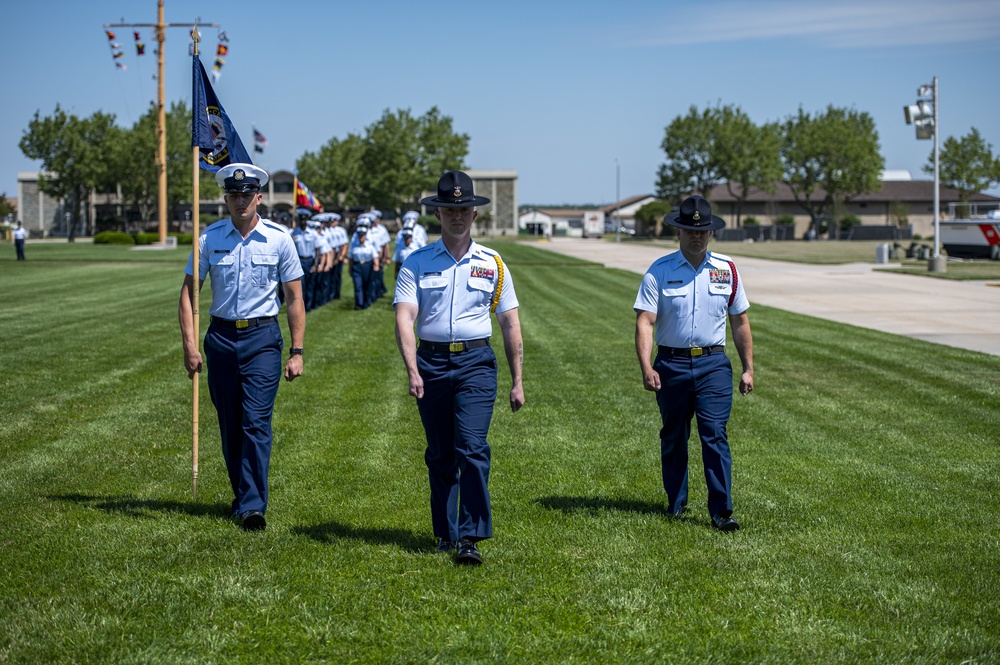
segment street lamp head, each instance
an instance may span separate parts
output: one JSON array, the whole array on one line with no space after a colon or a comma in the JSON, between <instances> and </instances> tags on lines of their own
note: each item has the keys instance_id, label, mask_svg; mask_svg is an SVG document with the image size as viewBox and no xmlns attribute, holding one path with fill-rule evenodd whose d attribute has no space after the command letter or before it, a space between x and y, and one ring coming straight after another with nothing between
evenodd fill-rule
<instances>
[{"instance_id":1,"label":"street lamp head","mask_svg":"<svg viewBox=\"0 0 1000 665\"><path fill-rule=\"evenodd\" d=\"M924 84L919 87L917 93L917 97L922 97L931 96L933 93L933 86L929 84Z\"/></svg>"}]
</instances>

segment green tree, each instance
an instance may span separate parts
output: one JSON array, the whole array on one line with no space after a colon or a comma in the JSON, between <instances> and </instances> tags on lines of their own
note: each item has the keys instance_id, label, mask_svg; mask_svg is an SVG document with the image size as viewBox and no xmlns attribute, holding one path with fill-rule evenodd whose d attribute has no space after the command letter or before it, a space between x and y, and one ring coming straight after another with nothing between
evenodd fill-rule
<instances>
[{"instance_id":1,"label":"green tree","mask_svg":"<svg viewBox=\"0 0 1000 665\"><path fill-rule=\"evenodd\" d=\"M120 185L124 204L138 211L143 225L151 221L158 208L159 187L158 168L156 163L158 120L155 102L131 128L118 130L112 137L108 160L113 167L115 181ZM184 101L173 103L166 114L167 184L167 206L168 222L173 222L173 213L183 201L192 201L193 193L192 180L191 113ZM216 198L222 193L212 173L201 170L199 181L201 200Z\"/></svg>"},{"instance_id":2,"label":"green tree","mask_svg":"<svg viewBox=\"0 0 1000 665\"><path fill-rule=\"evenodd\" d=\"M699 111L696 106L691 106L686 116L678 116L667 126L661 146L666 155L666 161L658 168L657 197L665 200L672 204L679 204L683 196L696 192L708 198L712 188L722 180L715 149L721 112L719 108L709 108Z\"/></svg>"},{"instance_id":3,"label":"green tree","mask_svg":"<svg viewBox=\"0 0 1000 665\"><path fill-rule=\"evenodd\" d=\"M821 219L837 219L839 211L845 202L858 195L879 189L884 160L879 150L879 141L874 121L868 113L829 106L824 112L811 116L800 108L797 115L789 117L782 125L783 141L781 152L785 181L789 186L797 203L809 214L818 235ZM830 224L831 233L835 231L836 224Z\"/></svg>"},{"instance_id":4,"label":"green tree","mask_svg":"<svg viewBox=\"0 0 1000 665\"><path fill-rule=\"evenodd\" d=\"M364 204L361 185L363 180L362 160L364 145L362 137L357 134L349 134L344 140L332 138L315 153L306 151L296 162L296 173L310 188L320 200L346 207L360 206Z\"/></svg>"},{"instance_id":5,"label":"green tree","mask_svg":"<svg viewBox=\"0 0 1000 665\"><path fill-rule=\"evenodd\" d=\"M635 218L637 225L636 233L645 233L647 229L652 229L654 235L659 236L666 231L668 235L672 235L672 231L673 227L663 225L663 218L672 211L671 203L664 201L653 201L642 206L635 212Z\"/></svg>"},{"instance_id":6,"label":"green tree","mask_svg":"<svg viewBox=\"0 0 1000 665\"><path fill-rule=\"evenodd\" d=\"M771 193L775 192L775 182L781 179L782 167L780 154L781 134L777 124L756 125L739 107L729 106L718 109L717 137L714 142L713 157L717 163L718 174L725 181L728 192L736 201L736 226L741 227L742 210L751 191L755 188Z\"/></svg>"},{"instance_id":7,"label":"green tree","mask_svg":"<svg viewBox=\"0 0 1000 665\"><path fill-rule=\"evenodd\" d=\"M987 190L1000 182L1000 159L992 153L992 145L984 140L977 129L973 127L968 135L957 139L950 137L944 141L940 151L940 180L942 184L958 189L960 202L969 202L974 194ZM926 173L933 174L933 151L928 158L928 164L922 168Z\"/></svg>"},{"instance_id":8,"label":"green tree","mask_svg":"<svg viewBox=\"0 0 1000 665\"><path fill-rule=\"evenodd\" d=\"M296 162L297 173L322 200L338 201L341 206L373 206L388 211L417 206L422 193L434 189L441 173L447 170L464 168L464 159L468 150L469 135L454 133L452 118L442 115L436 106L422 116L414 117L410 110L384 111L381 118L367 127L363 136L352 134L343 139L332 138L317 151L304 153Z\"/></svg>"},{"instance_id":9,"label":"green tree","mask_svg":"<svg viewBox=\"0 0 1000 665\"><path fill-rule=\"evenodd\" d=\"M9 215L13 215L16 211L16 206L9 202L6 192L2 192L4 193L0 193L0 219L4 219Z\"/></svg>"},{"instance_id":10,"label":"green tree","mask_svg":"<svg viewBox=\"0 0 1000 665\"><path fill-rule=\"evenodd\" d=\"M85 205L90 189L114 185L111 168L105 154L108 138L114 131L114 116L99 111L84 119L67 113L57 104L53 114L43 118L37 110L19 142L19 147L27 158L41 160L43 172L39 179L39 186L46 194L67 203L71 214L68 237L69 242L74 242L81 209L85 211L88 231L92 230L93 220L89 219L89 207Z\"/></svg>"}]
</instances>

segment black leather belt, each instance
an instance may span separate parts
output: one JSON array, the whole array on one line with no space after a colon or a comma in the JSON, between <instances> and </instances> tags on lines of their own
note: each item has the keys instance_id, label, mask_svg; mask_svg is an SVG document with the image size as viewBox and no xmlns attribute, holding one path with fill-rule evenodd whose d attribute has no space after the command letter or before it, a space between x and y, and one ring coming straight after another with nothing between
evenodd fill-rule
<instances>
[{"instance_id":1,"label":"black leather belt","mask_svg":"<svg viewBox=\"0 0 1000 665\"><path fill-rule=\"evenodd\" d=\"M466 341L444 342L432 342L420 340L420 348L429 350L436 353L460 353L467 350L489 346L489 338L476 339Z\"/></svg>"},{"instance_id":2,"label":"black leather belt","mask_svg":"<svg viewBox=\"0 0 1000 665\"><path fill-rule=\"evenodd\" d=\"M314 256L303 256L299 255L300 260L314 259Z\"/></svg>"},{"instance_id":3,"label":"black leather belt","mask_svg":"<svg viewBox=\"0 0 1000 665\"><path fill-rule=\"evenodd\" d=\"M667 347L665 346L658 346L658 352L665 355L684 357L698 357L704 355L709 355L713 353L725 353L725 346L719 346L682 348Z\"/></svg>"},{"instance_id":4,"label":"black leather belt","mask_svg":"<svg viewBox=\"0 0 1000 665\"><path fill-rule=\"evenodd\" d=\"M227 327L239 329L244 329L261 325L277 321L277 316L264 317L249 319L244 319L232 321L212 316L211 323Z\"/></svg>"}]
</instances>

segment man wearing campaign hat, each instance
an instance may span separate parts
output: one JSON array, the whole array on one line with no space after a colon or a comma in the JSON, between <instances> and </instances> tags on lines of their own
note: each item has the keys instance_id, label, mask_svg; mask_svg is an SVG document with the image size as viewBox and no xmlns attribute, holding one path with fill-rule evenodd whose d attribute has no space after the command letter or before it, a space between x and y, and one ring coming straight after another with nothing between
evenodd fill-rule
<instances>
[{"instance_id":1,"label":"man wearing campaign hat","mask_svg":"<svg viewBox=\"0 0 1000 665\"><path fill-rule=\"evenodd\" d=\"M731 258L707 251L712 232L725 226L722 219L712 214L710 203L701 196L691 196L682 202L678 211L668 214L664 221L678 229L680 250L656 260L644 275L634 306L636 314L635 344L645 390L655 391L663 426L660 431L662 472L669 513L679 518L686 509L688 482L688 441L692 416L696 417L708 490L708 511L714 528L726 532L739 530L740 524L733 518L731 454L726 431L733 400L732 365L725 353L727 317L732 328L732 337L743 368L738 389L747 396L754 388L752 337L747 311L749 307L744 284ZM650 363L653 337L658 347L654 362Z\"/></svg>"},{"instance_id":2,"label":"man wearing campaign hat","mask_svg":"<svg viewBox=\"0 0 1000 665\"><path fill-rule=\"evenodd\" d=\"M199 290L210 275L212 288L211 321L204 340L210 395L218 414L223 453L234 496L230 509L245 530L264 530L268 496L268 472L272 440L271 419L282 370L283 342L277 316L280 309L276 292L280 282L285 294L291 345L283 376L290 382L302 374L305 316L301 286L303 272L292 239L280 225L258 216L257 209L269 174L251 164L236 163L220 169L216 175L231 216L208 226L199 238ZM190 378L203 369L203 360L198 348L193 313L193 251L180 294L179 316L184 352L184 363Z\"/></svg>"},{"instance_id":3,"label":"man wearing campaign hat","mask_svg":"<svg viewBox=\"0 0 1000 665\"><path fill-rule=\"evenodd\" d=\"M497 359L490 344L491 312L496 312L512 379L509 401L512 412L517 412L525 402L522 380L523 348L516 297L510 272L497 253L472 241L471 232L477 213L474 207L490 203L488 198L475 195L472 179L462 171L448 171L439 179L437 195L423 199L421 204L435 207L435 215L442 223L441 239L408 255L398 273L394 300L397 343L408 374L409 394L415 397L428 442L424 458L429 472L432 526L441 551L455 551L457 564L482 564L477 542L493 536L489 490L490 448L487 437L497 390Z\"/></svg>"}]
</instances>

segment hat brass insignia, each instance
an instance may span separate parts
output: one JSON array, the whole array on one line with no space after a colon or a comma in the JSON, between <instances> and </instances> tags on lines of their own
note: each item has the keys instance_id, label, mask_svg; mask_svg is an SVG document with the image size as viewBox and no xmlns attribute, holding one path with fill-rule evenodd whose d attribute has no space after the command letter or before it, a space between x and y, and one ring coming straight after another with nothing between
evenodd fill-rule
<instances>
[{"instance_id":1,"label":"hat brass insignia","mask_svg":"<svg viewBox=\"0 0 1000 665\"><path fill-rule=\"evenodd\" d=\"M700 212L696 210L693 215L693 219L694 221L698 221L701 219Z\"/></svg>"},{"instance_id":2,"label":"hat brass insignia","mask_svg":"<svg viewBox=\"0 0 1000 665\"><path fill-rule=\"evenodd\" d=\"M457 198L461 198L462 194L460 186L455 186L454 189L454 197Z\"/></svg>"},{"instance_id":3,"label":"hat brass insignia","mask_svg":"<svg viewBox=\"0 0 1000 665\"><path fill-rule=\"evenodd\" d=\"M242 169L238 169L234 171L234 176L233 176L235 180L240 180L244 179L245 174L243 170Z\"/></svg>"}]
</instances>

